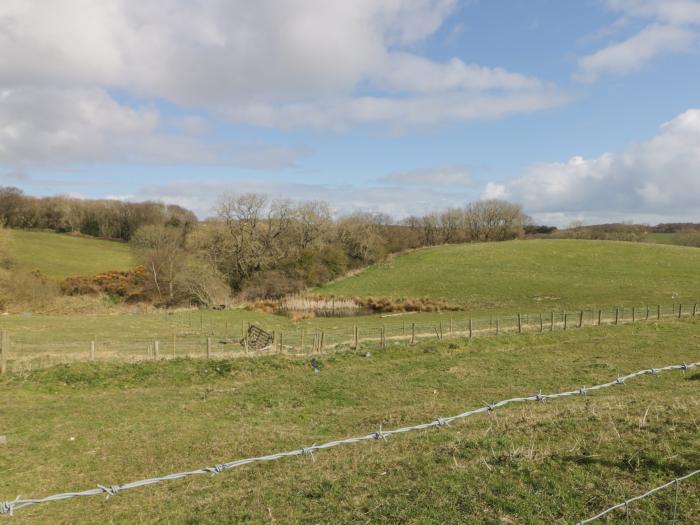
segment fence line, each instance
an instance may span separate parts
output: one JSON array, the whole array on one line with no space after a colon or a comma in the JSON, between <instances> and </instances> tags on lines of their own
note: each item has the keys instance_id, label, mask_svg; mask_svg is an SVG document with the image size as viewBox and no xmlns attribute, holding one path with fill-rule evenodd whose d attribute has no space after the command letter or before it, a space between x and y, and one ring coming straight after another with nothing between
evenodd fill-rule
<instances>
[{"instance_id":1,"label":"fence line","mask_svg":"<svg viewBox=\"0 0 700 525\"><path fill-rule=\"evenodd\" d=\"M584 525L594 521L620 508L625 508L626 515L629 513L629 504L635 501L643 499L657 492L667 488L675 484L678 489L678 483L694 476L700 474L700 468L684 476L675 479L660 486L654 488L641 495L636 496L609 508L590 518L578 522L577 525ZM674 505L673 524L676 520L677 496Z\"/></svg>"},{"instance_id":2,"label":"fence line","mask_svg":"<svg viewBox=\"0 0 700 525\"><path fill-rule=\"evenodd\" d=\"M136 361L182 357L201 357L222 358L277 354L302 355L318 354L345 349L359 350L363 346L385 347L391 343L414 343L428 339L461 338L468 339L482 336L567 330L583 327L697 317L698 309L696 304L690 303L686 306L676 303L665 307L661 305L578 310L573 312L554 311L532 314L505 315L473 318L453 312L437 320L392 319L388 321L375 317L341 328L331 328L300 326L286 330L274 330L275 337L272 345L263 351L249 349L244 342L246 321L231 322L224 317L215 322L210 319L208 327L201 312L193 328L191 314L162 315L169 320L164 326L155 328L150 334L138 337L109 339L95 335L85 339L62 341L52 337L50 342L41 341L35 334L14 334L11 339L5 326L5 339L0 338L0 374L5 370L27 370L75 361L99 360ZM0 319L0 333L4 329ZM156 345L161 350L155 353Z\"/></svg>"},{"instance_id":3,"label":"fence line","mask_svg":"<svg viewBox=\"0 0 700 525\"><path fill-rule=\"evenodd\" d=\"M374 440L384 440L393 435L439 427L449 426L452 422L478 414L491 412L508 404L533 401L542 402L548 399L554 399L571 396L585 396L590 392L623 384L627 381L648 374L655 375L666 371L677 370L685 371L700 366L700 361L691 364L671 365L660 368L645 369L617 378L610 382L588 387L584 386L574 390L550 394L540 394L503 400L492 404L484 401L484 406L449 417L439 417L428 423L424 423L391 430L383 430L380 425L379 430L368 434L331 441L320 445L313 445L290 451L276 453L269 455L236 460L214 466L116 485L100 485L96 488L78 492L70 492L52 495L42 498L22 499L18 496L15 500L0 502L0 514L12 515L14 511L32 505L74 498L106 494L108 498L122 491L192 476L210 474L214 475L230 469L253 463L275 461L286 457L308 455L312 457L314 452L339 446Z\"/></svg>"}]
</instances>

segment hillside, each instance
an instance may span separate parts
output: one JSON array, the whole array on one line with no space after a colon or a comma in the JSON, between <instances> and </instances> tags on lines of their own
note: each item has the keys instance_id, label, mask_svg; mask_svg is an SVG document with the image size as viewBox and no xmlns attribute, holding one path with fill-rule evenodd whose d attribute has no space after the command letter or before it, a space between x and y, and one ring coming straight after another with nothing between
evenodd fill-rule
<instances>
[{"instance_id":1,"label":"hillside","mask_svg":"<svg viewBox=\"0 0 700 525\"><path fill-rule=\"evenodd\" d=\"M44 274L50 277L60 279L71 276L82 275L90 275L109 270L126 270L132 267L134 262L128 245L123 243L45 232L18 230L12 230L12 237L16 263L21 268L28 270L38 269Z\"/></svg>"},{"instance_id":2,"label":"hillside","mask_svg":"<svg viewBox=\"0 0 700 525\"><path fill-rule=\"evenodd\" d=\"M389 262L376 265L356 275L342 279L316 290L323 295L350 296L424 297L439 298L465 305L472 310L531 311L552 309L654 303L695 303L700 293L700 275L697 271L700 260L700 249L656 244L577 240L533 240L452 245L419 250L393 258Z\"/></svg>"}]
</instances>

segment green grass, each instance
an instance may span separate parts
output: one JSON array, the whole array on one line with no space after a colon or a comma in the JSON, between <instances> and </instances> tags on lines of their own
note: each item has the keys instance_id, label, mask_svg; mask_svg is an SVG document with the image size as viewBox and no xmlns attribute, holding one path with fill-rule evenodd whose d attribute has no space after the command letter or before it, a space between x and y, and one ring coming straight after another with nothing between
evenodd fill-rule
<instances>
[{"instance_id":1,"label":"green grass","mask_svg":"<svg viewBox=\"0 0 700 525\"><path fill-rule=\"evenodd\" d=\"M278 357L212 362L185 360L132 365L76 364L0 378L0 431L9 441L0 448L0 500L37 496L128 481L216 464L223 461L322 443L330 439L423 422L516 395L558 391L595 384L638 369L700 360L700 324L685 321L616 326L531 335L390 347L367 356L350 353L319 357L323 372L314 375L305 360ZM475 416L450 427L397 436L390 439L317 452L313 458L292 458L120 493L111 499L94 496L21 509L7 523L352 523L479 523L512 524L571 523L698 467L700 442L697 414L700 407L700 371L663 373L587 396L507 407L490 415ZM662 523L672 519L673 489L632 505L632 523ZM680 485L679 523L699 523L698 479Z\"/></svg>"},{"instance_id":2,"label":"green grass","mask_svg":"<svg viewBox=\"0 0 700 525\"><path fill-rule=\"evenodd\" d=\"M105 271L115 270L122 271L132 268L134 264L131 252L128 245L123 243L45 232L18 230L12 230L12 237L16 261L19 267L28 271L37 270L50 277L60 279L72 276L87 275L92 275Z\"/></svg>"},{"instance_id":3,"label":"green grass","mask_svg":"<svg viewBox=\"0 0 700 525\"><path fill-rule=\"evenodd\" d=\"M465 305L472 312L496 311L509 312L559 309L594 308L599 306L682 302L695 302L700 294L700 249L644 243L573 240L531 240L506 242L452 245L420 250L404 254L359 273L319 288L318 293L346 296L428 297Z\"/></svg>"}]
</instances>

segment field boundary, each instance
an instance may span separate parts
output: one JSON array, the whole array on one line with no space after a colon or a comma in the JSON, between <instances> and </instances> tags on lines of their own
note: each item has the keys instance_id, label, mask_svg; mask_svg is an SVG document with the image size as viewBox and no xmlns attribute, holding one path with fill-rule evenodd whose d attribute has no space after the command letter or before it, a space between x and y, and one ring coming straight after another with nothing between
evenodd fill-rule
<instances>
[{"instance_id":1,"label":"field boundary","mask_svg":"<svg viewBox=\"0 0 700 525\"><path fill-rule=\"evenodd\" d=\"M512 403L533 402L543 402L549 399L555 399L572 396L586 396L592 392L624 384L627 381L646 375L656 375L663 372L678 370L686 371L699 366L700 361L689 364L671 365L659 368L644 369L624 376L619 376L609 382L588 387L583 386L573 390L549 394L540 393L533 395L508 399L493 403L484 402L484 406L449 417L438 417L432 421L391 430L378 430L364 435L335 440L326 443L268 455L235 460L195 470L181 472L115 485L97 485L97 488L76 492L69 492L51 495L43 498L22 499L18 496L15 500L0 502L0 514L13 515L14 511L32 505L82 497L95 496L104 494L109 498L122 491L199 475L215 475L227 470L250 464L274 461L291 456L313 456L314 452L367 441L384 440L393 435L448 426L455 421L479 414L488 413Z\"/></svg>"},{"instance_id":2,"label":"field boundary","mask_svg":"<svg viewBox=\"0 0 700 525\"><path fill-rule=\"evenodd\" d=\"M412 344L431 339L440 341L447 338L468 340L479 337L509 334L538 333L582 328L674 319L695 319L698 315L698 303L688 305L678 304L666 305L613 307L572 311L550 311L546 313L484 316L472 318L464 315L446 314L444 320L411 322L410 318L399 320L392 316L387 323L383 318L373 317L344 328L328 329L312 328L302 325L289 330L270 330L272 343L261 350L252 350L247 344L246 336L250 323L241 322L240 330L226 322L221 327L205 326L202 313L198 316L185 312L164 316L168 320L163 329L171 334L165 337L141 338L102 339L97 335L81 340L61 340L53 337L50 342L39 341L31 334L0 329L0 374L10 371L27 371L71 362L92 361L132 362L179 358L196 358L219 359L272 355L307 356L347 350L358 351L364 348L381 349L392 343Z\"/></svg>"}]
</instances>

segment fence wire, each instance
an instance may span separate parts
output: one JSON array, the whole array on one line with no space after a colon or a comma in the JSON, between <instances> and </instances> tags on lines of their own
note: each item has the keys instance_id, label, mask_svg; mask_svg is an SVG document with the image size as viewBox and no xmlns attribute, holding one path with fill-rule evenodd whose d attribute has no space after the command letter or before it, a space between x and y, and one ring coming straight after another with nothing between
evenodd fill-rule
<instances>
[{"instance_id":1,"label":"fence wire","mask_svg":"<svg viewBox=\"0 0 700 525\"><path fill-rule=\"evenodd\" d=\"M700 474L700 469L690 472L690 473L659 486L652 489L643 494L636 496L609 508L590 518L578 522L577 525L584 525L593 522L618 509L624 508L627 515L629 514L629 507L631 503L648 497L675 484L677 489L680 482ZM676 523L677 511L677 494L674 502L673 515L673 523Z\"/></svg>"},{"instance_id":2,"label":"fence wire","mask_svg":"<svg viewBox=\"0 0 700 525\"><path fill-rule=\"evenodd\" d=\"M381 429L364 435L335 440L319 445L315 444L290 451L276 453L268 455L235 460L195 470L170 474L163 476L115 485L97 485L97 488L76 492L69 492L51 495L43 498L22 499L19 495L15 500L0 502L0 514L13 515L14 511L32 505L82 497L105 494L108 498L122 491L198 475L215 475L227 470L250 464L273 461L292 456L313 456L314 452L367 441L384 440L393 435L416 431L449 426L454 421L484 413L489 413L508 404L534 401L539 402L571 396L585 396L589 393L623 384L627 381L648 374L655 375L666 371L677 370L685 371L700 366L700 361L689 364L673 365L642 370L623 376L619 376L612 381L588 387L583 386L574 390L549 394L540 393L533 395L508 399L493 403L484 402L484 406L449 417L438 417L430 422L389 430Z\"/></svg>"}]
</instances>

